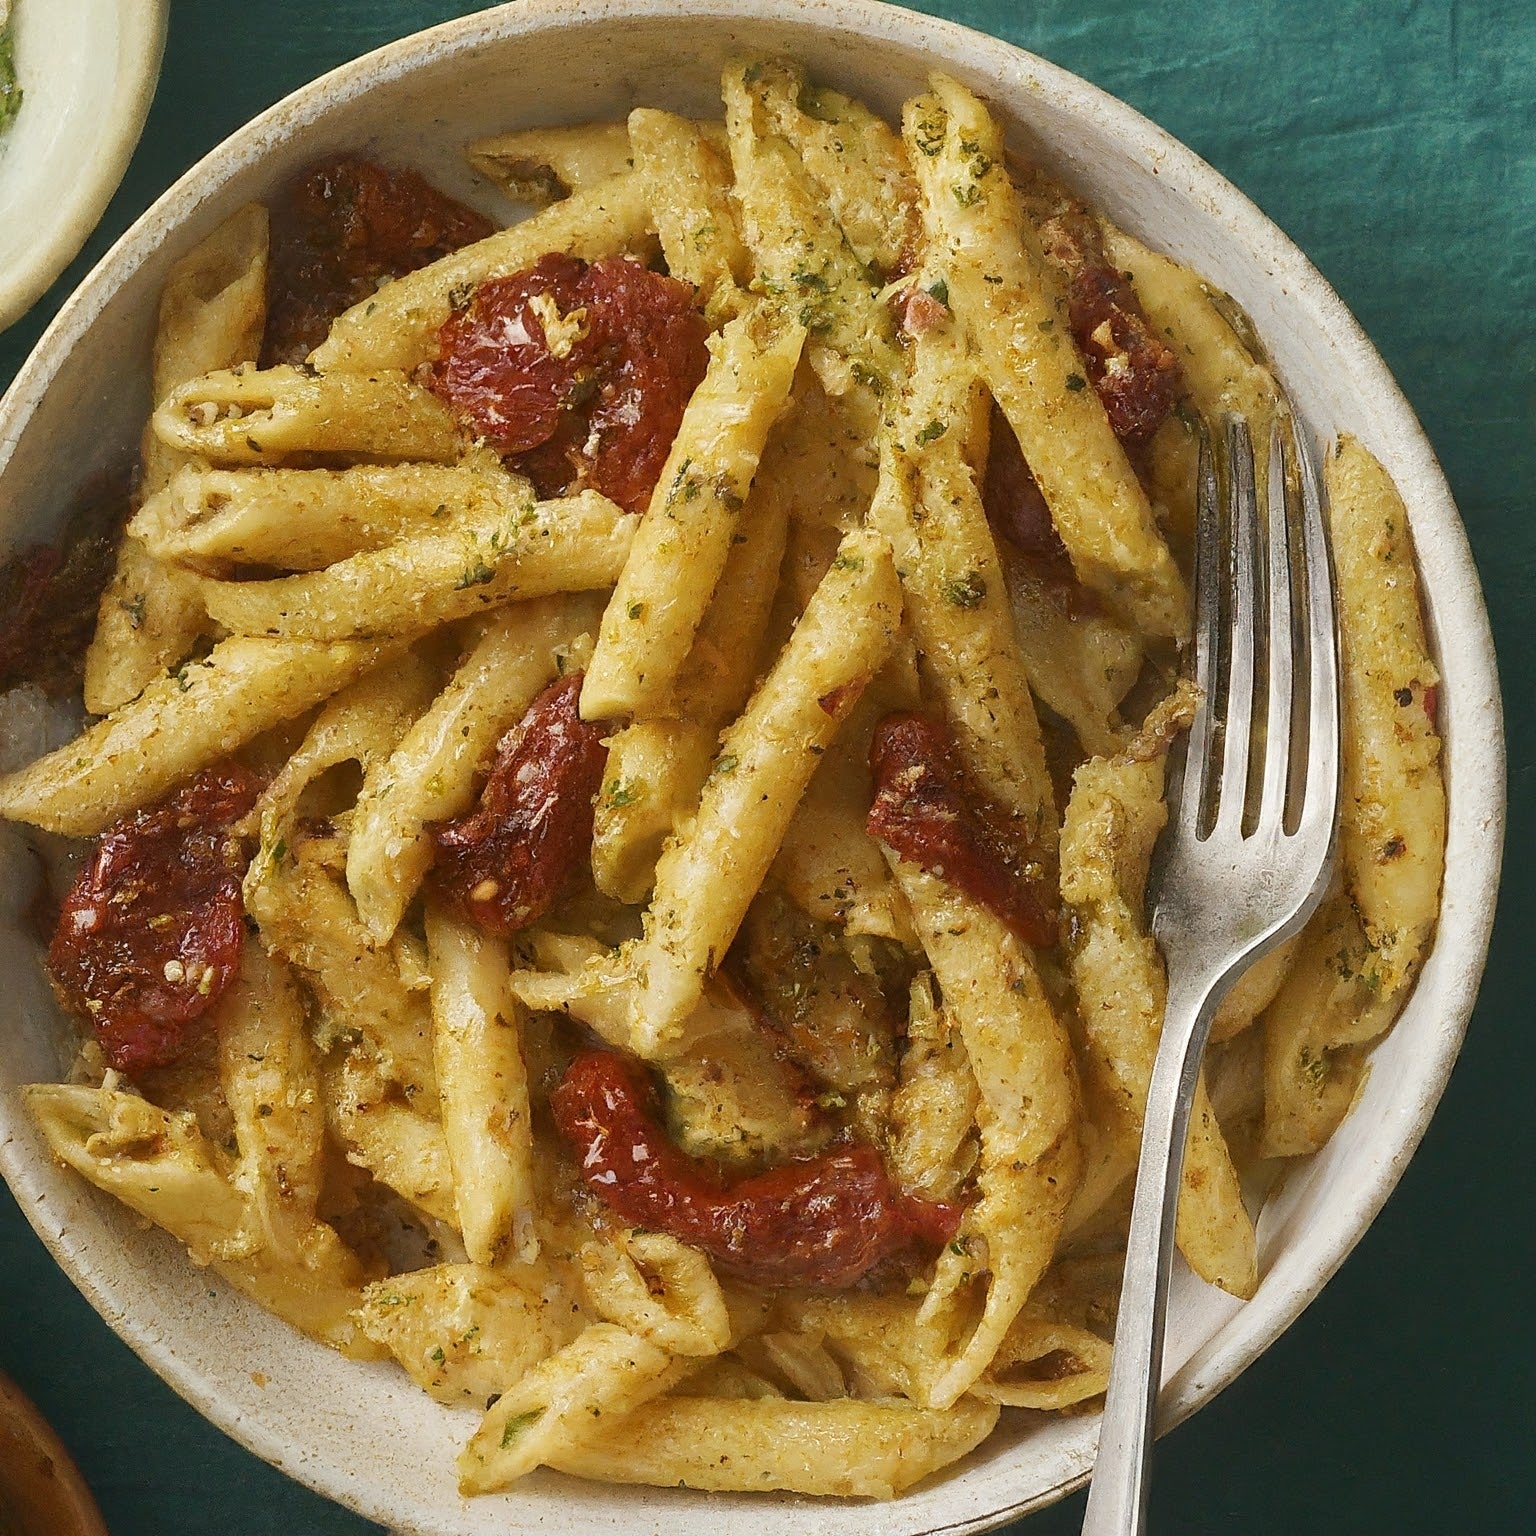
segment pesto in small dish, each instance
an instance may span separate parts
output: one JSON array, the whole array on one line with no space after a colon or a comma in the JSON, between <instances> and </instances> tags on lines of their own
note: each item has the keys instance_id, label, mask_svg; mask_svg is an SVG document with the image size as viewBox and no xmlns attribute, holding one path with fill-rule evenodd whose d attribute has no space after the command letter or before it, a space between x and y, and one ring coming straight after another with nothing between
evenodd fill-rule
<instances>
[{"instance_id":1,"label":"pesto in small dish","mask_svg":"<svg viewBox=\"0 0 1536 1536\"><path fill-rule=\"evenodd\" d=\"M20 108L23 93L17 81L12 22L12 0L0 0L0 134L6 130Z\"/></svg>"}]
</instances>

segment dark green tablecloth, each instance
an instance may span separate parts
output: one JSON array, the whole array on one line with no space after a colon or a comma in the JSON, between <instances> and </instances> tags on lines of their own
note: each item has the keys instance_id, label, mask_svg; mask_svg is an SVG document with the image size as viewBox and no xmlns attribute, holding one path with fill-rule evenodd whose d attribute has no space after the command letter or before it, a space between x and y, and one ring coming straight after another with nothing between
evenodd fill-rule
<instances>
[{"instance_id":1,"label":"dark green tablecloth","mask_svg":"<svg viewBox=\"0 0 1536 1536\"><path fill-rule=\"evenodd\" d=\"M1306 250L1362 320L1415 405L1444 463L1479 559L1501 659L1509 718L1512 802L1504 896L1487 979L1466 1047L1435 1122L1393 1199L1337 1277L1291 1332L1212 1405L1163 1443L1157 1463L1153 1521L1164 1532L1511 1533L1536 1529L1532 1178L1536 1056L1518 956L1533 922L1533 663L1536 303L1536 5L1530 0L1218 0L1202 5L1137 0L931 0L925 7L1037 51L1128 100L1200 152L1257 201ZM0 1195L0 1363L46 1411L79 1461L116 1536L362 1533L374 1529L253 1459L183 1404L122 1346L55 1268L7 1196ZM439 0L175 0L160 92L124 185L85 254L33 313L0 339L0 384L7 383L54 310L108 244L174 177L248 117L321 71L388 40L477 6ZM1077 1530L1081 1497L1020 1523L1030 1536Z\"/></svg>"}]
</instances>

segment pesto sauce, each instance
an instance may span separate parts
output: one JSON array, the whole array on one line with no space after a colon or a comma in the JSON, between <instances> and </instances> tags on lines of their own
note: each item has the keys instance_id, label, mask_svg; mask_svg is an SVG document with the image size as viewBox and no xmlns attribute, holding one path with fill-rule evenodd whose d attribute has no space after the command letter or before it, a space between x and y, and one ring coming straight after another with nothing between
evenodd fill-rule
<instances>
[{"instance_id":1,"label":"pesto sauce","mask_svg":"<svg viewBox=\"0 0 1536 1536\"><path fill-rule=\"evenodd\" d=\"M0 133L4 132L20 108L23 94L18 84L15 70L11 7L9 0L0 0Z\"/></svg>"}]
</instances>

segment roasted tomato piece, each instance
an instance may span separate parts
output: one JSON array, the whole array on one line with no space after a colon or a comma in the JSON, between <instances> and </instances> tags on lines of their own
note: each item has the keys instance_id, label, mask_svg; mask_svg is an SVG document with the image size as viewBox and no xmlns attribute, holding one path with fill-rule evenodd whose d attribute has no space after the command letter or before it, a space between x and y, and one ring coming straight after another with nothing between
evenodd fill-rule
<instances>
[{"instance_id":1,"label":"roasted tomato piece","mask_svg":"<svg viewBox=\"0 0 1536 1536\"><path fill-rule=\"evenodd\" d=\"M198 1022L219 999L237 969L244 932L241 882L247 855L229 828L255 804L259 781L235 764L208 769L157 805L132 814L106 832L66 898L49 951L48 966L64 1005L88 1018L110 1065L129 1074L172 1064L197 1040Z\"/></svg>"},{"instance_id":2,"label":"roasted tomato piece","mask_svg":"<svg viewBox=\"0 0 1536 1536\"><path fill-rule=\"evenodd\" d=\"M877 790L867 823L868 832L900 855L947 881L995 913L1024 943L1046 948L1057 941L1057 917L1042 871L991 829L972 796L965 793L945 730L928 718L911 712L888 715L876 729L869 754Z\"/></svg>"},{"instance_id":3,"label":"roasted tomato piece","mask_svg":"<svg viewBox=\"0 0 1536 1536\"><path fill-rule=\"evenodd\" d=\"M667 1140L659 1125L652 1086L639 1063L611 1052L592 1051L576 1057L550 1100L558 1128L578 1154L583 1179L600 1201L627 1222L668 1233L710 1255L725 1271L756 1284L843 1288L853 1284L879 1262L905 1249L915 1238L936 1245L952 1238L962 1213L959 1204L940 1205L903 1196L891 1184L876 1149L866 1144L841 1147L808 1159L792 1161L726 1186L709 1165L682 1153Z\"/></svg>"},{"instance_id":4,"label":"roasted tomato piece","mask_svg":"<svg viewBox=\"0 0 1536 1536\"><path fill-rule=\"evenodd\" d=\"M1073 202L1067 204L1041 226L1042 250L1064 281L1069 301L1069 323L1088 370L1089 379L1102 401L1115 435L1128 444L1144 442L1152 436L1185 392L1179 360L1165 339L1152 329L1130 280L1109 262L1097 221L1083 205Z\"/></svg>"},{"instance_id":5,"label":"roasted tomato piece","mask_svg":"<svg viewBox=\"0 0 1536 1536\"><path fill-rule=\"evenodd\" d=\"M1042 584L1054 603L1072 618L1099 612L1098 600L1079 581L1067 551L1055 527L1043 494L1002 411L994 405L982 498L988 521L998 542L999 553L1010 576L1021 567Z\"/></svg>"},{"instance_id":6,"label":"roasted tomato piece","mask_svg":"<svg viewBox=\"0 0 1536 1536\"><path fill-rule=\"evenodd\" d=\"M606 760L602 726L581 720L578 705L583 673L574 673L548 686L531 705L520 723L503 737L477 807L468 814L430 829L437 851L432 876L434 887L449 905L490 933L506 936L527 926L545 913L591 845L595 800Z\"/></svg>"},{"instance_id":7,"label":"roasted tomato piece","mask_svg":"<svg viewBox=\"0 0 1536 1536\"><path fill-rule=\"evenodd\" d=\"M36 683L52 698L68 697L80 689L85 655L96 627L100 599L114 572L122 530L131 509L130 473L126 470L96 475L83 486L58 544L25 547L0 565L0 691L22 682Z\"/></svg>"},{"instance_id":8,"label":"roasted tomato piece","mask_svg":"<svg viewBox=\"0 0 1536 1536\"><path fill-rule=\"evenodd\" d=\"M288 185L273 202L268 310L261 365L298 364L324 339L332 321L346 309L370 296L383 281L402 276L494 232L488 219L441 193L415 171L389 168L368 161L346 158L311 168Z\"/></svg>"},{"instance_id":9,"label":"roasted tomato piece","mask_svg":"<svg viewBox=\"0 0 1536 1536\"><path fill-rule=\"evenodd\" d=\"M663 467L689 398L708 368L707 326L690 286L623 257L588 263L555 253L524 272L484 282L439 331L440 356L431 373L432 387L481 435L533 479L544 496L588 485L632 512L643 511Z\"/></svg>"}]
</instances>

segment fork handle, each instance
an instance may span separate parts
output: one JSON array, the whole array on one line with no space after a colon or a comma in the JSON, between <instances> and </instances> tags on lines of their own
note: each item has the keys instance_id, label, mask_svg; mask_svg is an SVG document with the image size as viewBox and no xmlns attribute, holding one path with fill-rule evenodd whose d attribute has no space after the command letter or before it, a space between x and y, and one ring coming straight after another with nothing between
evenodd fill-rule
<instances>
[{"instance_id":1,"label":"fork handle","mask_svg":"<svg viewBox=\"0 0 1536 1536\"><path fill-rule=\"evenodd\" d=\"M1195 1085L1215 1009L1225 987L1216 981L1169 994L1162 1034L1148 1091L1110 1374L1096 1460L1082 1532L1084 1536L1143 1536L1147 1523L1148 1464L1162 1364L1165 1323L1182 1168Z\"/></svg>"}]
</instances>

